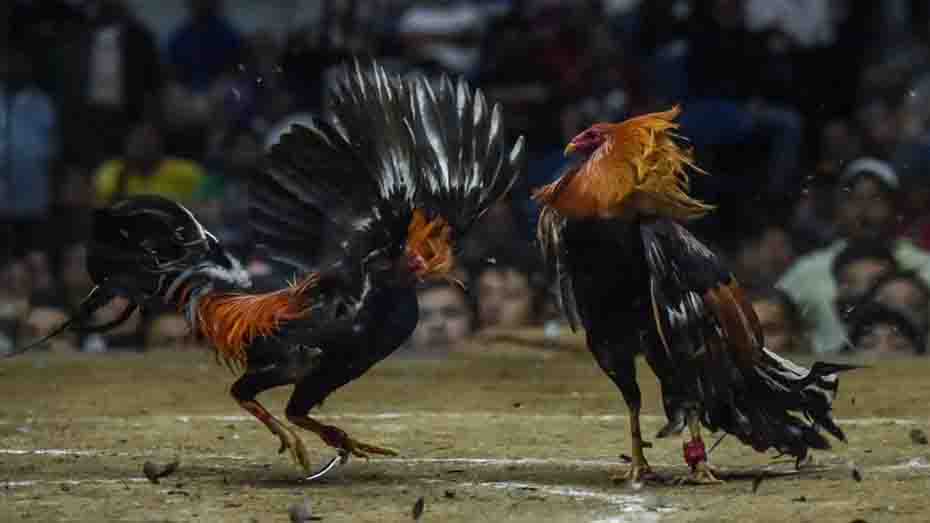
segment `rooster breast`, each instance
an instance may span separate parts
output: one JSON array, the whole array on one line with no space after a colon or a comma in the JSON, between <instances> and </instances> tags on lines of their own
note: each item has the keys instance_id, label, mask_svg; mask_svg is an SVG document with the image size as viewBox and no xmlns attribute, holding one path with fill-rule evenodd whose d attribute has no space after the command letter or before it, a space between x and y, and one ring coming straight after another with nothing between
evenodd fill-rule
<instances>
[{"instance_id":1,"label":"rooster breast","mask_svg":"<svg viewBox=\"0 0 930 523\"><path fill-rule=\"evenodd\" d=\"M628 319L634 321L639 314L645 312L646 300L648 293L648 270L637 230L631 222L620 220L584 220L568 222L565 232L568 270L571 276L579 312L589 334L598 335L606 330L637 328L623 321Z\"/></svg>"}]
</instances>

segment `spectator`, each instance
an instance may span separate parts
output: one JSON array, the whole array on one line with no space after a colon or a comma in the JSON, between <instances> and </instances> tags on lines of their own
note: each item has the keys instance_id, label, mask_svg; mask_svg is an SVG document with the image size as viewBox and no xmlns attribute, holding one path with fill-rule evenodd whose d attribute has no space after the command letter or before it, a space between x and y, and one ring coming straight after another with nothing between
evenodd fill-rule
<instances>
[{"instance_id":1,"label":"spectator","mask_svg":"<svg viewBox=\"0 0 930 523\"><path fill-rule=\"evenodd\" d=\"M904 356L925 353L924 337L905 315L875 302L863 305L856 315L852 322L850 332L850 343L846 350L874 357L882 358L892 356Z\"/></svg>"},{"instance_id":2,"label":"spectator","mask_svg":"<svg viewBox=\"0 0 930 523\"><path fill-rule=\"evenodd\" d=\"M142 123L134 128L127 138L124 158L110 160L104 163L97 171L95 178L97 199L100 204L106 204L126 196L140 194L154 194L185 203L192 202L202 185L205 175L201 166L191 161L165 156L160 131L153 123Z\"/></svg>"},{"instance_id":3,"label":"spectator","mask_svg":"<svg viewBox=\"0 0 930 523\"><path fill-rule=\"evenodd\" d=\"M216 116L219 105L225 100L228 84L219 80L230 80L240 73L239 66L245 58L245 44L239 33L224 16L222 0L187 0L189 17L169 40L166 60L171 81L166 88L164 103L167 124L166 131L170 149L191 157L200 157L207 148L206 139L210 120ZM246 69L250 86L239 91L237 105L248 106L254 103L255 85L250 82L262 82Z\"/></svg>"},{"instance_id":4,"label":"spectator","mask_svg":"<svg viewBox=\"0 0 930 523\"><path fill-rule=\"evenodd\" d=\"M805 337L803 319L796 305L786 293L776 288L769 288L750 289L748 294L753 308L759 320L763 333L766 348L777 354L796 353L809 353L809 346Z\"/></svg>"},{"instance_id":5,"label":"spectator","mask_svg":"<svg viewBox=\"0 0 930 523\"><path fill-rule=\"evenodd\" d=\"M166 312L153 317L146 331L144 344L147 350L158 349L189 349L199 346L192 334L186 319L183 315L175 312Z\"/></svg>"},{"instance_id":6,"label":"spectator","mask_svg":"<svg viewBox=\"0 0 930 523\"><path fill-rule=\"evenodd\" d=\"M47 236L45 229L50 215L51 199L51 169L58 153L57 116L52 100L34 84L30 60L24 52L15 48L7 47L0 50L0 122L6 122L0 135L0 170L2 177L0 184L0 225L5 246L12 249L14 257L47 248L43 243Z\"/></svg>"},{"instance_id":7,"label":"spectator","mask_svg":"<svg viewBox=\"0 0 930 523\"><path fill-rule=\"evenodd\" d=\"M238 31L223 15L223 0L187 0L189 17L173 35L168 45L167 63L170 67L173 80L187 91L194 93L202 93L208 90L221 75L233 72L243 56L243 40Z\"/></svg>"},{"instance_id":8,"label":"spectator","mask_svg":"<svg viewBox=\"0 0 930 523\"><path fill-rule=\"evenodd\" d=\"M527 225L527 219L522 216L514 203L507 199L502 199L490 207L483 217L476 223L474 228L463 241L462 266L477 267L485 263L488 258L493 256L496 251L509 251L515 243L525 247L530 243L530 229Z\"/></svg>"},{"instance_id":9,"label":"spectator","mask_svg":"<svg viewBox=\"0 0 930 523\"><path fill-rule=\"evenodd\" d=\"M849 244L835 258L832 265L831 271L836 287L835 310L845 324L848 315L863 299L871 287L885 275L895 273L897 265L892 253L885 245L873 242Z\"/></svg>"},{"instance_id":10,"label":"spectator","mask_svg":"<svg viewBox=\"0 0 930 523\"><path fill-rule=\"evenodd\" d=\"M108 157L118 154L131 127L137 122L157 112L163 83L162 71L154 34L134 17L124 0L95 0L88 3L89 21L84 30L51 51L57 55L59 78L57 82L64 111L63 132L66 158L88 168L97 165Z\"/></svg>"},{"instance_id":11,"label":"spectator","mask_svg":"<svg viewBox=\"0 0 930 523\"><path fill-rule=\"evenodd\" d=\"M544 291L540 284L541 276L535 254L527 249L513 247L506 250L493 251L493 255L474 271L472 280L476 283L477 297L478 324L481 329L492 327L513 328L525 327L535 323Z\"/></svg>"},{"instance_id":12,"label":"spectator","mask_svg":"<svg viewBox=\"0 0 930 523\"><path fill-rule=\"evenodd\" d=\"M17 347L23 339L22 333L24 321L29 313L29 301L32 281L28 266L23 259L13 259L0 268L0 280L3 284L0 288L0 354L7 353Z\"/></svg>"},{"instance_id":13,"label":"spectator","mask_svg":"<svg viewBox=\"0 0 930 523\"><path fill-rule=\"evenodd\" d=\"M812 340L814 351L818 353L829 352L842 344L844 331L834 308L836 285L830 274L833 261L849 242L857 242L866 240L884 242L892 252L898 265L905 270L918 270L925 281L930 280L930 256L905 239L896 239L894 235L896 224L896 200L899 196L899 180L891 166L884 162L870 158L861 158L848 165L841 176L836 193L836 210L834 220L841 237L828 246L801 257L779 281L778 286L787 292L798 304L808 324L812 326Z\"/></svg>"},{"instance_id":14,"label":"spectator","mask_svg":"<svg viewBox=\"0 0 930 523\"><path fill-rule=\"evenodd\" d=\"M79 304L93 286L86 269L86 250L83 243L75 242L63 249L59 272L60 289L56 296L40 296L40 303L52 310L66 311L69 316L77 312ZM146 322L142 314L137 310L130 317L127 322L104 334L90 333L81 333L72 341L79 350L85 352L106 352L112 350L139 350L145 346L145 336ZM89 323L99 324L115 319L127 304L123 298L116 298L109 304L95 313Z\"/></svg>"},{"instance_id":15,"label":"spectator","mask_svg":"<svg viewBox=\"0 0 930 523\"><path fill-rule=\"evenodd\" d=\"M777 224L770 224L759 228L747 238L741 242L734 257L734 269L740 281L747 286L767 287L773 285L789 266L795 258L795 251L792 238L784 228Z\"/></svg>"},{"instance_id":16,"label":"spectator","mask_svg":"<svg viewBox=\"0 0 930 523\"><path fill-rule=\"evenodd\" d=\"M67 309L76 311L81 300L89 293L93 286L86 268L86 249L84 244L80 242L75 242L62 249L58 275L58 279L60 283L60 305Z\"/></svg>"},{"instance_id":17,"label":"spectator","mask_svg":"<svg viewBox=\"0 0 930 523\"><path fill-rule=\"evenodd\" d=\"M403 352L407 354L426 354L445 355L452 346L465 340L473 330L473 314L464 291L461 287L454 283L446 281L428 283L418 289L419 311L419 322L412 336L409 349Z\"/></svg>"},{"instance_id":18,"label":"spectator","mask_svg":"<svg viewBox=\"0 0 930 523\"><path fill-rule=\"evenodd\" d=\"M60 307L53 294L47 293L32 296L28 314L24 320L21 335L21 343L31 343L31 340L37 340L47 335L68 320L68 316L66 310ZM47 343L48 348L55 352L75 350L75 333L67 332L54 338Z\"/></svg>"},{"instance_id":19,"label":"spectator","mask_svg":"<svg viewBox=\"0 0 930 523\"><path fill-rule=\"evenodd\" d=\"M899 127L892 101L877 97L868 100L858 106L855 113L855 118L862 140L862 149L866 155L878 158L889 158L893 156L900 140L902 131Z\"/></svg>"},{"instance_id":20,"label":"spectator","mask_svg":"<svg viewBox=\"0 0 930 523\"><path fill-rule=\"evenodd\" d=\"M137 352L144 350L146 346L146 334L148 330L148 318L137 309L125 322L103 334L92 333L83 337L80 342L82 351L87 352L130 351ZM116 297L112 301L95 312L92 319L94 324L101 324L115 320L122 312L128 304L128 300L121 297Z\"/></svg>"},{"instance_id":21,"label":"spectator","mask_svg":"<svg viewBox=\"0 0 930 523\"><path fill-rule=\"evenodd\" d=\"M441 70L467 75L473 73L480 61L480 39L486 23L482 11L472 2L465 0L443 1L417 2L401 15L397 29L407 48L410 62L436 70Z\"/></svg>"},{"instance_id":22,"label":"spectator","mask_svg":"<svg viewBox=\"0 0 930 523\"><path fill-rule=\"evenodd\" d=\"M912 272L896 272L885 275L876 281L866 293L864 299L865 301L878 303L905 316L918 330L924 340L930 333L930 287L918 276Z\"/></svg>"},{"instance_id":23,"label":"spectator","mask_svg":"<svg viewBox=\"0 0 930 523\"><path fill-rule=\"evenodd\" d=\"M250 174L258 167L262 152L258 136L247 129L241 129L228 135L208 163L209 173L197 195L197 200L201 202L197 207L195 213L209 230L214 231L227 247L234 249L244 248L248 241L248 194L247 185Z\"/></svg>"},{"instance_id":24,"label":"spectator","mask_svg":"<svg viewBox=\"0 0 930 523\"><path fill-rule=\"evenodd\" d=\"M754 145L759 141L766 146L765 177L753 184L768 195L782 198L797 190L799 165L802 153L803 119L797 110L778 99L792 91L791 75L772 65L781 49L770 47L764 35L753 33L748 30L744 2L740 0L713 0L699 11L690 36L691 48L688 64L688 109L681 116L682 133L693 141L698 148L725 145ZM729 179L728 184L737 183Z\"/></svg>"},{"instance_id":25,"label":"spectator","mask_svg":"<svg viewBox=\"0 0 930 523\"><path fill-rule=\"evenodd\" d=\"M807 251L822 247L828 244L835 238L836 232L831 221L833 194L833 186L841 174L843 166L858 157L861 152L861 140L853 125L848 120L839 118L829 121L819 131L819 147L816 157L816 166L809 167L811 174L804 181L799 200L792 211L791 224L796 245L800 250Z\"/></svg>"}]
</instances>

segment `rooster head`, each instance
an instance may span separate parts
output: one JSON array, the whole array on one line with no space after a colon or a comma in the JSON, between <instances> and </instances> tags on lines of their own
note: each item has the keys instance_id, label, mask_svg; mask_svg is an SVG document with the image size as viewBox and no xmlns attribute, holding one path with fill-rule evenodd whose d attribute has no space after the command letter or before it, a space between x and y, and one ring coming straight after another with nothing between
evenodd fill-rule
<instances>
[{"instance_id":1,"label":"rooster head","mask_svg":"<svg viewBox=\"0 0 930 523\"><path fill-rule=\"evenodd\" d=\"M611 134L611 124L601 123L593 125L574 137L567 145L564 151L565 155L579 154L585 156L589 156L608 140Z\"/></svg>"},{"instance_id":2,"label":"rooster head","mask_svg":"<svg viewBox=\"0 0 930 523\"><path fill-rule=\"evenodd\" d=\"M454 262L451 240L452 228L441 215L429 220L423 209L415 209L408 227L406 247L404 252L407 270L419 280L446 277L452 269Z\"/></svg>"}]
</instances>

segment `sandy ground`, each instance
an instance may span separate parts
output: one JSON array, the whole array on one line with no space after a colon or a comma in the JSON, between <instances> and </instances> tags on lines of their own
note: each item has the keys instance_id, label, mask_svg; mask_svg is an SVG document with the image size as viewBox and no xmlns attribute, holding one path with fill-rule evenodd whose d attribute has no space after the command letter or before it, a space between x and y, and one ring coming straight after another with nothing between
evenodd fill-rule
<instances>
[{"instance_id":1,"label":"sandy ground","mask_svg":"<svg viewBox=\"0 0 930 523\"><path fill-rule=\"evenodd\" d=\"M629 452L623 401L584 351L531 350L500 342L438 361L393 358L332 396L317 414L363 441L386 445L401 452L397 458L353 460L320 482L306 484L288 456L277 454L278 440L237 407L226 392L234 377L205 352L94 356L32 355L0 363L0 521L122 521L287 522L290 505L306 501L324 522L409 521L415 500L424 498L422 521L451 522L747 522L869 522L930 521L930 446L912 441L912 429L929 431L930 360L890 361L845 376L835 411L849 437L849 444L836 443L834 451L817 453L812 466L796 474L792 461L758 454L727 437L710 458L728 482L718 486L632 485L612 482L610 476L625 468L618 455ZM647 454L654 468L667 479L685 474L680 438L657 440ZM641 365L646 434L652 434L662 424L655 378ZM165 463L179 459L179 470L154 485L141 472L146 461ZM290 390L281 388L260 398L273 412L280 412ZM334 454L308 432L304 439L321 464ZM754 478L766 473L753 494Z\"/></svg>"}]
</instances>

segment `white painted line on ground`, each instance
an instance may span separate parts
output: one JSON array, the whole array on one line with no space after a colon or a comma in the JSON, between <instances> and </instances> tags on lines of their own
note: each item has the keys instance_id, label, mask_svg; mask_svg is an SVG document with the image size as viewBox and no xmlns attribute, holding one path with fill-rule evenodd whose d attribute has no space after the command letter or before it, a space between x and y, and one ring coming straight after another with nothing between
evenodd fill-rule
<instances>
[{"instance_id":1,"label":"white painted line on ground","mask_svg":"<svg viewBox=\"0 0 930 523\"><path fill-rule=\"evenodd\" d=\"M513 491L533 491L545 494L581 499L592 499L620 508L622 514L596 520L591 523L631 523L636 522L657 523L661 514L678 510L673 507L658 506L647 494L624 494L594 490L577 486L504 481L488 482L461 482L439 479L429 479L428 482L446 483L468 488L489 488ZM604 468L622 465L619 461L600 459L532 458L475 458L454 457L450 458L371 458L370 463L401 464L412 466L426 464L484 466L533 466L550 465L576 467ZM103 456L140 457L153 454L134 454L95 449L0 449L0 455L72 456ZM0 488L25 488L46 485L77 485L86 483L109 484L148 481L144 478L128 478L124 480L104 478L90 478L79 480L39 480L0 481ZM924 457L916 457L903 464L866 468L862 470L877 472L889 472L905 470L924 471L930 469L930 464ZM221 459L241 461L262 459L258 457L226 454L184 454L189 459ZM658 467L675 467L665 463L652 463ZM771 470L772 466L761 467Z\"/></svg>"},{"instance_id":2,"label":"white painted line on ground","mask_svg":"<svg viewBox=\"0 0 930 523\"><path fill-rule=\"evenodd\" d=\"M608 459L556 458L502 458L480 457L413 458L395 457L374 457L367 460L353 460L362 464L367 463L389 465L393 464L414 467L420 465L434 465L482 467L539 467L544 466L571 467L585 469L608 469L626 466L623 461ZM135 453L96 449L59 449L55 448L35 449L0 449L0 455L27 456L49 456L60 457L65 456L139 458L179 454L177 450L169 450ZM217 460L263 462L276 456L270 454L252 455L201 453L181 453L188 460ZM863 468L863 470L878 472L915 471L920 472L930 470L930 463L925 457L915 457L904 463ZM781 475L790 475L798 472L783 463L774 463L766 465L756 465L753 470L765 470L777 472ZM682 463L665 463L652 461L654 467L670 468L683 467ZM824 470L834 469L843 465L824 463ZM730 472L746 472L745 467L731 467ZM0 484L10 486L14 483L7 482Z\"/></svg>"},{"instance_id":3,"label":"white painted line on ground","mask_svg":"<svg viewBox=\"0 0 930 523\"><path fill-rule=\"evenodd\" d=\"M553 466L585 468L609 468L627 465L624 461L610 459L556 458L502 458L480 457L413 458L395 457L373 457L367 460L358 459L351 462L379 464L395 464L411 466L424 465L459 465L493 467L518 467ZM162 452L146 452L134 453L97 449L0 449L0 455L35 456L129 457L138 458L179 454L177 450L166 450ZM266 458L278 456L270 454L253 455L200 453L187 453L183 452L179 453L190 460L205 459L264 462ZM869 470L883 471L910 469L914 470L930 469L930 465L925 458L917 457L906 463L890 466L874 467ZM788 470L785 463L784 464L756 465L753 470L763 469L788 474L796 473L793 469ZM667 468L684 467L683 463L666 463L652 461L652 466ZM735 466L731 472L736 472L744 468ZM836 463L831 466L841 466Z\"/></svg>"},{"instance_id":4,"label":"white painted line on ground","mask_svg":"<svg viewBox=\"0 0 930 523\"><path fill-rule=\"evenodd\" d=\"M495 466L528 466L551 465L585 467L595 467L620 465L624 463L616 460L582 459L548 458L371 458L372 462L407 464L409 465L432 464Z\"/></svg>"},{"instance_id":5,"label":"white painted line on ground","mask_svg":"<svg viewBox=\"0 0 930 523\"><path fill-rule=\"evenodd\" d=\"M589 467L601 467L621 465L622 461L616 460L544 458L408 458L395 457L391 458L371 458L367 461L374 463L403 464L412 466L425 464L452 465L500 466L532 466L547 465ZM143 453L116 452L108 450L94 449L0 449L0 455L68 456L94 457L98 456L125 457L147 457L160 454L155 452ZM223 459L239 461L252 460L258 460L262 457L230 454L203 454L183 453L183 455L195 459Z\"/></svg>"},{"instance_id":6,"label":"white painted line on ground","mask_svg":"<svg viewBox=\"0 0 930 523\"><path fill-rule=\"evenodd\" d=\"M623 513L637 513L636 520L650 523L658 521L658 513L675 512L675 508L663 506L654 506L654 500L640 494L618 494L571 486L559 486L546 484L502 481L496 482L459 482L443 480L430 480L426 482L454 485L461 488L491 489L513 491L537 492L543 494L579 499L591 499L619 507ZM78 480L36 480L0 481L0 488L9 489L43 486L75 486L87 484L112 484L145 483L148 479L139 477L132 477L124 479L100 478L89 478ZM598 521L603 523L610 522L624 522L629 521L621 516Z\"/></svg>"},{"instance_id":7,"label":"white painted line on ground","mask_svg":"<svg viewBox=\"0 0 930 523\"><path fill-rule=\"evenodd\" d=\"M116 457L146 457L164 454L159 452L140 453L118 452L118 451L94 449L0 449L0 455L25 455L48 456ZM250 456L218 454L192 454L184 453L185 456L191 456L202 459L223 459L240 461L258 459L258 458Z\"/></svg>"},{"instance_id":8,"label":"white painted line on ground","mask_svg":"<svg viewBox=\"0 0 930 523\"><path fill-rule=\"evenodd\" d=\"M490 482L459 482L444 480L430 480L426 482L454 485L461 488L490 488L498 490L539 493L578 499L596 500L619 508L623 514L635 514L633 521L647 523L654 523L659 521L659 514L677 511L674 507L658 506L653 497L637 494L623 494L601 491L575 486L565 486L523 482L502 481ZM607 519L600 519L593 523L627 523L631 521L625 516L614 516Z\"/></svg>"},{"instance_id":9,"label":"white painted line on ground","mask_svg":"<svg viewBox=\"0 0 930 523\"><path fill-rule=\"evenodd\" d=\"M872 470L889 471L912 470L923 470L930 469L930 463L928 463L927 459L922 457L916 457L908 461L908 462L892 466L878 467L873 468Z\"/></svg>"},{"instance_id":10,"label":"white painted line on ground","mask_svg":"<svg viewBox=\"0 0 930 523\"><path fill-rule=\"evenodd\" d=\"M519 418L523 420L534 419L549 421L555 420L582 421L627 422L627 415L579 415L557 414L522 414L514 412L437 412L430 411L412 412L316 414L312 417L321 420L358 420L362 421L402 419L407 418L433 418L456 419L481 418ZM162 420L171 419L184 423L206 421L234 422L255 421L254 417L247 415L206 415L202 414L174 415L141 415L122 417L116 416L62 417L29 417L23 420L0 420L0 424L63 423L131 423L141 427L140 420ZM850 425L866 425L898 424L909 425L930 423L930 419L922 418L871 417L867 418L836 418L836 423ZM641 415L641 420L666 422L665 416L655 415Z\"/></svg>"},{"instance_id":11,"label":"white painted line on ground","mask_svg":"<svg viewBox=\"0 0 930 523\"><path fill-rule=\"evenodd\" d=\"M90 483L97 484L112 484L135 483L141 483L149 481L145 478L135 478L117 479L91 478L79 480L33 480L11 481L0 481L0 488L10 488L29 487L43 485L64 485L73 486Z\"/></svg>"}]
</instances>

